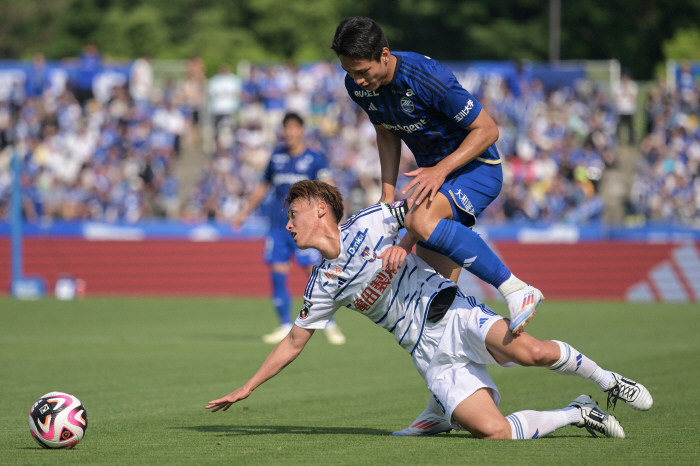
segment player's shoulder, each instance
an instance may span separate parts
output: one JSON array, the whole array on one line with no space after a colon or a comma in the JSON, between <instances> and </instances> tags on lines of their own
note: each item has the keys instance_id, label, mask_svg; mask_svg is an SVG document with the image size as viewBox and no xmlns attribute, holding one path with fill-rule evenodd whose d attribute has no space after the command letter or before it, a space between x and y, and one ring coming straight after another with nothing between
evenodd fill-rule
<instances>
[{"instance_id":1,"label":"player's shoulder","mask_svg":"<svg viewBox=\"0 0 700 466\"><path fill-rule=\"evenodd\" d=\"M411 85L411 89L415 91L429 92L439 95L444 95L455 80L455 77L451 70L432 58L413 52L391 52L401 57L400 75L406 83Z\"/></svg>"},{"instance_id":2,"label":"player's shoulder","mask_svg":"<svg viewBox=\"0 0 700 466\"><path fill-rule=\"evenodd\" d=\"M379 203L363 209L356 214L350 217L340 228L341 232L348 232L352 230L361 229L383 223L388 214L388 211L385 204Z\"/></svg>"}]
</instances>

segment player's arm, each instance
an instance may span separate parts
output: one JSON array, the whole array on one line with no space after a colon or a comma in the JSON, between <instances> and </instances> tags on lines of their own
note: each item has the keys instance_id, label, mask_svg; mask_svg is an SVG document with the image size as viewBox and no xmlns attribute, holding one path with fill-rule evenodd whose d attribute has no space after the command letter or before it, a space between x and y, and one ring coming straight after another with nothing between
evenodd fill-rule
<instances>
[{"instance_id":1,"label":"player's arm","mask_svg":"<svg viewBox=\"0 0 700 466\"><path fill-rule=\"evenodd\" d=\"M455 170L465 165L481 154L497 141L499 134L498 127L486 111L482 110L472 123L466 128L469 132L458 148L433 167L424 167L404 174L413 178L401 193L407 194L414 186L418 185L410 199L418 204L428 197L432 201L448 175Z\"/></svg>"},{"instance_id":2,"label":"player's arm","mask_svg":"<svg viewBox=\"0 0 700 466\"><path fill-rule=\"evenodd\" d=\"M401 140L390 131L380 125L374 125L376 133L378 150L380 159L381 171L382 194L379 202L386 202L390 203L394 201L395 190L398 176L401 152Z\"/></svg>"},{"instance_id":3,"label":"player's arm","mask_svg":"<svg viewBox=\"0 0 700 466\"><path fill-rule=\"evenodd\" d=\"M209 402L205 409L210 409L215 412L221 409L225 411L234 403L246 398L259 386L263 383L276 375L296 358L304 348L306 344L314 333L314 329L306 329L293 325L292 329L288 335L273 349L260 368L250 380L243 386L224 397Z\"/></svg>"},{"instance_id":4,"label":"player's arm","mask_svg":"<svg viewBox=\"0 0 700 466\"><path fill-rule=\"evenodd\" d=\"M256 187L251 195L247 204L232 220L231 224L234 229L239 229L244 220L258 207L265 198L269 187L269 182L263 181Z\"/></svg>"}]
</instances>

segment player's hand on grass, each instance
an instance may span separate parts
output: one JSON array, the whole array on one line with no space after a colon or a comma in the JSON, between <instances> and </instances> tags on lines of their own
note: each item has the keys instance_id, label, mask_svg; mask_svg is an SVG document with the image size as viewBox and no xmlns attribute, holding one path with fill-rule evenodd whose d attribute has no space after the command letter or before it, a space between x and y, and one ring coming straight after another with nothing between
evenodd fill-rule
<instances>
[{"instance_id":1,"label":"player's hand on grass","mask_svg":"<svg viewBox=\"0 0 700 466\"><path fill-rule=\"evenodd\" d=\"M225 411L229 409L231 405L238 401L242 400L248 397L252 392L252 390L250 390L245 387L241 387L228 395L222 398L216 400L210 401L206 407L206 409L211 409L211 412L215 412L222 409Z\"/></svg>"},{"instance_id":2,"label":"player's hand on grass","mask_svg":"<svg viewBox=\"0 0 700 466\"><path fill-rule=\"evenodd\" d=\"M401 193L407 194L412 188L417 187L409 199L409 202L418 205L426 198L433 201L448 174L441 167L437 165L433 167L422 167L404 174L404 176L413 178Z\"/></svg>"}]
</instances>

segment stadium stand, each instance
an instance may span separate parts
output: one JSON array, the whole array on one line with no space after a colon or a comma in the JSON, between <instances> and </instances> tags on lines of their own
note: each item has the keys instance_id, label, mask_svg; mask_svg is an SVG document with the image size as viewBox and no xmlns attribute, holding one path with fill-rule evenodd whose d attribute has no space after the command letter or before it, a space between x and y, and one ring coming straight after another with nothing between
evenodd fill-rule
<instances>
[{"instance_id":1,"label":"stadium stand","mask_svg":"<svg viewBox=\"0 0 700 466\"><path fill-rule=\"evenodd\" d=\"M667 85L665 81L659 81L649 95L645 110L646 116L646 133L640 145L641 156L638 161L638 168L633 180L630 196L630 214L643 221L664 221L696 226L700 226L700 89L688 66L683 65L675 89Z\"/></svg>"},{"instance_id":2,"label":"stadium stand","mask_svg":"<svg viewBox=\"0 0 700 466\"><path fill-rule=\"evenodd\" d=\"M126 80L95 86L95 98L80 106L71 90L72 75L68 73L67 86L54 85L38 62L27 69L26 83L0 93L1 166L8 167L11 141L25 161L22 179L25 216L30 222L40 219L95 220L132 222L151 217L181 218L187 221L228 220L234 216L259 178L278 139L279 122L287 109L308 116L311 145L325 153L332 165L335 180L349 201L350 214L379 199L379 167L372 124L347 96L343 83L344 73L337 64L322 62L296 67L290 65L252 66L241 71L240 107L225 118L210 111L215 104L203 97L204 76L194 78L189 69L182 82L153 83L148 59L140 59L132 65L130 89ZM482 103L500 127L499 150L504 161L504 192L481 217L486 223L513 220L583 223L601 218L603 206L598 187L606 169L615 163L617 115L606 87L584 80L544 84L539 78L518 68L516 75L492 72L472 73L465 84ZM198 141L210 150L192 193L179 190L180 179L172 175L183 136L197 135L196 122L205 125L216 118L217 127L211 144ZM0 213L4 219L9 195L9 175L5 169L0 180ZM404 148L400 170L407 171L414 167L413 156ZM400 177L399 188L407 181Z\"/></svg>"}]
</instances>

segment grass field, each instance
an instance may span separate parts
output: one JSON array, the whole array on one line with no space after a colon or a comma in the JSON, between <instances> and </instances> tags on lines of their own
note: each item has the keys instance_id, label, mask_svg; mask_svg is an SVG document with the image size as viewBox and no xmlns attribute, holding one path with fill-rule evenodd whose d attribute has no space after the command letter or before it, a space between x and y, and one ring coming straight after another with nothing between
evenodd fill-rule
<instances>
[{"instance_id":1,"label":"grass field","mask_svg":"<svg viewBox=\"0 0 700 466\"><path fill-rule=\"evenodd\" d=\"M463 432L427 438L392 437L390 432L407 426L424 407L428 392L406 353L397 346L390 335L361 316L344 309L337 318L349 341L342 347L330 346L320 332L312 339L303 354L283 372L227 412L211 413L203 408L209 400L223 396L247 381L271 349L259 339L276 324L268 300L217 299L90 299L74 302L43 301L27 302L0 299L0 464L362 464L439 465L472 463L491 464L700 464L699 416L700 412L700 326L698 305L637 305L605 302L587 303L545 302L529 330L537 337L565 340L602 365L644 383L654 396L655 404L649 412L637 412L621 403L615 412L628 433L625 440L594 439L583 429L568 427L537 441L480 441ZM592 383L576 378L559 376L543 369L493 367L490 371L502 394L501 410L506 414L523 409L553 409L564 407L579 394L588 393L604 405L605 397ZM79 396L87 410L90 425L82 442L73 450L42 450L29 436L26 414L38 397L55 389ZM499 303L493 309L504 312Z\"/></svg>"}]
</instances>

